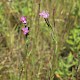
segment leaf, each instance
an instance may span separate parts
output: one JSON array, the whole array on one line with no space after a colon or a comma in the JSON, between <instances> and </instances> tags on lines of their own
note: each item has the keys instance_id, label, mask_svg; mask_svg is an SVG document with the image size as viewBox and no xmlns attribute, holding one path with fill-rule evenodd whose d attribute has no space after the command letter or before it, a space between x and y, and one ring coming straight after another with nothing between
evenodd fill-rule
<instances>
[{"instance_id":1,"label":"leaf","mask_svg":"<svg viewBox=\"0 0 80 80\"><path fill-rule=\"evenodd\" d=\"M55 73L55 74L64 75L64 74L59 68Z\"/></svg>"},{"instance_id":2,"label":"leaf","mask_svg":"<svg viewBox=\"0 0 80 80\"><path fill-rule=\"evenodd\" d=\"M74 42L71 40L66 40L66 42L70 45L74 45Z\"/></svg>"},{"instance_id":3,"label":"leaf","mask_svg":"<svg viewBox=\"0 0 80 80\"><path fill-rule=\"evenodd\" d=\"M67 61L68 63L72 62L73 58L73 56L71 52L68 56Z\"/></svg>"}]
</instances>

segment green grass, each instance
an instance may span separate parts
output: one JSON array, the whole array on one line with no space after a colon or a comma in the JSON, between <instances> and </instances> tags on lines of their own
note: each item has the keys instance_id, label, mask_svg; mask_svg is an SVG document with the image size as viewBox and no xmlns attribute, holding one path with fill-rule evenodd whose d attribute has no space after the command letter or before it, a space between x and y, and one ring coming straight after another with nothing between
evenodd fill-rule
<instances>
[{"instance_id":1,"label":"green grass","mask_svg":"<svg viewBox=\"0 0 80 80\"><path fill-rule=\"evenodd\" d=\"M80 10L79 5L80 7L80 1L78 0L74 1L76 0L22 0L24 1L15 0L11 1L11 2L3 0L4 1L0 1L0 44L0 80L80 80L79 78L80 76L79 61L79 57L75 57L76 54L70 50L69 51L67 54L71 54L65 57L61 57L61 53L65 54L68 51L63 52L64 48L63 50L64 46L70 49L71 44L69 47L67 47L66 41L68 38L71 30L75 29L76 27L76 26L80 25ZM53 30L54 28L53 36L55 36L53 41L52 36L52 31L47 25L45 22L45 20L39 16L39 13L44 10L46 10L48 11L50 15L49 17L49 21L52 26ZM27 26L30 28L28 37L27 38L24 36L21 30L21 29L24 25L20 22L20 17L22 16L26 16L27 18ZM73 71L69 71L69 67L70 69L72 67L72 70ZM75 68L76 67L78 67L77 71L76 72ZM80 49L77 52L78 55ZM73 77L76 75L77 75L77 77ZM73 34L76 35L76 34L77 33ZM71 66L75 66L75 67L73 67ZM55 22L55 26L54 24Z\"/></svg>"}]
</instances>

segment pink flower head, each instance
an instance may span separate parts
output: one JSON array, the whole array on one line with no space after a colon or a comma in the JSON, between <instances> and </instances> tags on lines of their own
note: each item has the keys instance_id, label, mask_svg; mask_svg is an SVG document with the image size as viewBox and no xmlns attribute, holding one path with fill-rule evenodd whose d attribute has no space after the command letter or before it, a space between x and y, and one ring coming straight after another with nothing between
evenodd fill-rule
<instances>
[{"instance_id":1,"label":"pink flower head","mask_svg":"<svg viewBox=\"0 0 80 80\"><path fill-rule=\"evenodd\" d=\"M21 22L25 24L28 23L26 21L26 17L22 16L20 19Z\"/></svg>"},{"instance_id":2,"label":"pink flower head","mask_svg":"<svg viewBox=\"0 0 80 80\"><path fill-rule=\"evenodd\" d=\"M44 18L48 18L49 17L49 13L45 11L41 11L43 12L39 13L40 16Z\"/></svg>"},{"instance_id":3,"label":"pink flower head","mask_svg":"<svg viewBox=\"0 0 80 80\"><path fill-rule=\"evenodd\" d=\"M24 35L28 34L29 30L28 31L28 27L24 27L26 28L22 28L23 33Z\"/></svg>"}]
</instances>

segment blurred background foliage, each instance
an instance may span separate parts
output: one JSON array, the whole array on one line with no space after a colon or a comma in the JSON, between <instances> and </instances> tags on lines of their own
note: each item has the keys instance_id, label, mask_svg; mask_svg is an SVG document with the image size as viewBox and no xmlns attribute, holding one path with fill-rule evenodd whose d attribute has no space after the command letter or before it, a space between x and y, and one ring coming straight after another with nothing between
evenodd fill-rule
<instances>
[{"instance_id":1,"label":"blurred background foliage","mask_svg":"<svg viewBox=\"0 0 80 80\"><path fill-rule=\"evenodd\" d=\"M80 61L79 63L80 57L80 6L80 0L0 0L0 80L80 80ZM49 13L50 14L49 19L50 23L55 30L56 35L58 44L57 45L57 52L55 55L54 51L55 49L55 45L53 42L51 34L51 30L49 28L46 24L44 20L44 19L39 17L39 12L44 11L42 10L47 10ZM27 38L23 35L21 29L21 28L25 25L21 24L20 19L21 16L26 16L27 20L27 25L30 29L29 34L27 37ZM54 27L54 23L55 21L55 25Z\"/></svg>"}]
</instances>

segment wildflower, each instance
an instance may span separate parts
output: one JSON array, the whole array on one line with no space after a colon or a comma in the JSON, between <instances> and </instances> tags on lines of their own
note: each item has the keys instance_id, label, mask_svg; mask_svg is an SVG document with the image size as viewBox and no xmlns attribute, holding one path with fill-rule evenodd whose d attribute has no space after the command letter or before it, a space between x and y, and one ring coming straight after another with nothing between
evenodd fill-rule
<instances>
[{"instance_id":1,"label":"wildflower","mask_svg":"<svg viewBox=\"0 0 80 80\"><path fill-rule=\"evenodd\" d=\"M40 16L44 18L48 18L49 17L49 13L45 11L41 11L43 12L39 13Z\"/></svg>"},{"instance_id":2,"label":"wildflower","mask_svg":"<svg viewBox=\"0 0 80 80\"><path fill-rule=\"evenodd\" d=\"M22 16L20 19L21 22L25 24L28 23L26 21L26 17Z\"/></svg>"},{"instance_id":3,"label":"wildflower","mask_svg":"<svg viewBox=\"0 0 80 80\"><path fill-rule=\"evenodd\" d=\"M28 31L28 27L24 27L26 28L22 28L23 33L24 35L28 34L29 30Z\"/></svg>"}]
</instances>

